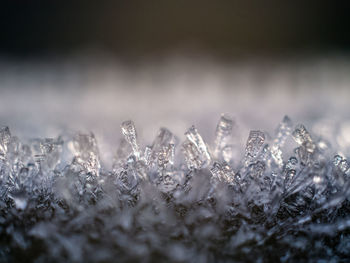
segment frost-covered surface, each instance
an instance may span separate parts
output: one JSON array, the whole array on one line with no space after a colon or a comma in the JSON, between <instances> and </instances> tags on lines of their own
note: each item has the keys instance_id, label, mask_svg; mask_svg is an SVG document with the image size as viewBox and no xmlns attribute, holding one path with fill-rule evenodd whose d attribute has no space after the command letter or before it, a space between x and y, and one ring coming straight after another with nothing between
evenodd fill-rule
<instances>
[{"instance_id":1,"label":"frost-covered surface","mask_svg":"<svg viewBox=\"0 0 350 263\"><path fill-rule=\"evenodd\" d=\"M330 142L313 133L305 125L295 124L286 116L277 127L275 133L269 135L266 131L253 130L245 136L246 144L244 149L235 143L238 139L235 130L238 124L227 115L222 115L218 123L213 142L205 141L195 126L189 127L185 133L185 140L181 140L165 127L161 129L151 145L145 145L139 141L134 123L128 120L121 124L122 139L115 149L112 168L106 168L100 158L99 143L92 133L79 133L51 139L36 139L22 142L5 127L0 130L0 207L0 262L18 261L53 262L224 262L315 261L321 259L325 261L342 261L350 258L350 172L348 160Z\"/></svg>"}]
</instances>

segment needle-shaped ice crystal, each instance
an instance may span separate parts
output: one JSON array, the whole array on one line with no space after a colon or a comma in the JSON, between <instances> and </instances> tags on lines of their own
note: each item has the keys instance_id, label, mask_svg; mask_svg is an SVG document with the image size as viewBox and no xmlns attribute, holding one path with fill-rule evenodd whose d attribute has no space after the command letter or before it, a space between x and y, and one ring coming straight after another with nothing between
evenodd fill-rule
<instances>
[{"instance_id":1,"label":"needle-shaped ice crystal","mask_svg":"<svg viewBox=\"0 0 350 263\"><path fill-rule=\"evenodd\" d=\"M6 155L7 151L8 145L10 142L11 136L10 131L8 127L3 127L1 128L0 129L0 159L4 159Z\"/></svg>"},{"instance_id":2,"label":"needle-shaped ice crystal","mask_svg":"<svg viewBox=\"0 0 350 263\"><path fill-rule=\"evenodd\" d=\"M168 144L167 146L163 146L161 150L158 153L158 157L157 159L158 165L161 169L165 169L168 164L171 166L173 166L174 162L174 156L175 148L174 144Z\"/></svg>"},{"instance_id":3,"label":"needle-shaped ice crystal","mask_svg":"<svg viewBox=\"0 0 350 263\"><path fill-rule=\"evenodd\" d=\"M144 151L143 158L144 163L148 166L150 165L152 156L152 147L148 146L146 146Z\"/></svg>"},{"instance_id":4,"label":"needle-shaped ice crystal","mask_svg":"<svg viewBox=\"0 0 350 263\"><path fill-rule=\"evenodd\" d=\"M297 170L297 166L298 162L297 158L293 157L290 157L286 164L285 171L285 176L284 185L286 189L289 187L290 187L292 180L295 178Z\"/></svg>"},{"instance_id":5,"label":"needle-shaped ice crystal","mask_svg":"<svg viewBox=\"0 0 350 263\"><path fill-rule=\"evenodd\" d=\"M168 162L171 166L174 162L174 155L176 139L174 135L167 129L165 128L161 128L157 136L152 145L150 154L149 158L149 162L154 163L152 162L158 163L158 165L161 169L165 168L165 167Z\"/></svg>"},{"instance_id":6,"label":"needle-shaped ice crystal","mask_svg":"<svg viewBox=\"0 0 350 263\"><path fill-rule=\"evenodd\" d=\"M222 114L216 128L215 135L214 158L219 158L222 151L228 143L230 138L232 134L232 130L233 124L232 118L225 114Z\"/></svg>"},{"instance_id":7,"label":"needle-shaped ice crystal","mask_svg":"<svg viewBox=\"0 0 350 263\"><path fill-rule=\"evenodd\" d=\"M133 153L138 160L140 156L140 152L139 147L137 141L137 135L134 123L130 120L126 121L124 121L121 125L121 129L124 136L127 142L131 145L133 152Z\"/></svg>"},{"instance_id":8,"label":"needle-shaped ice crystal","mask_svg":"<svg viewBox=\"0 0 350 263\"><path fill-rule=\"evenodd\" d=\"M209 153L208 148L206 144L197 130L194 126L191 126L185 134L187 138L191 143L195 145L198 151L201 155L203 159L204 163L208 164L210 162L211 158Z\"/></svg>"},{"instance_id":9,"label":"needle-shaped ice crystal","mask_svg":"<svg viewBox=\"0 0 350 263\"><path fill-rule=\"evenodd\" d=\"M201 153L199 152L197 147L191 142L187 140L182 145L182 151L184 155L187 165L188 168L191 169L199 169L202 167L203 163L201 156Z\"/></svg>"},{"instance_id":10,"label":"needle-shaped ice crystal","mask_svg":"<svg viewBox=\"0 0 350 263\"><path fill-rule=\"evenodd\" d=\"M259 153L265 141L265 134L261 131L250 131L250 132L246 145L246 156L248 159L252 159L256 157Z\"/></svg>"},{"instance_id":11,"label":"needle-shaped ice crystal","mask_svg":"<svg viewBox=\"0 0 350 263\"><path fill-rule=\"evenodd\" d=\"M285 116L277 129L276 136L276 137L271 147L271 156L279 167L281 168L283 164L283 159L281 147L283 147L285 143L286 139L290 134L291 133L292 123L289 117Z\"/></svg>"}]
</instances>

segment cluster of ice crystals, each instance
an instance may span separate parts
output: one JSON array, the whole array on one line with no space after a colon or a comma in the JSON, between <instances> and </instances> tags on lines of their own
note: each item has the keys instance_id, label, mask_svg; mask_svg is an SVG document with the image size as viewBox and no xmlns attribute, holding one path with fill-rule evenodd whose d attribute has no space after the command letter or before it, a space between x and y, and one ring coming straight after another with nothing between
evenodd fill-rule
<instances>
[{"instance_id":1,"label":"cluster of ice crystals","mask_svg":"<svg viewBox=\"0 0 350 263\"><path fill-rule=\"evenodd\" d=\"M239 159L233 135L235 124L228 115L222 115L218 122L213 143L206 143L194 125L185 132L186 140L180 145L176 136L166 128L161 128L152 144L144 147L138 142L136 129L133 121L126 121L121 124L122 139L116 148L113 167L110 171L103 165L95 136L91 133L79 133L71 137L35 139L23 142L11 134L8 127L0 128L0 262L113 262L117 259L121 262L192 262L301 261L345 261L349 259L350 223L350 165L345 156L327 142L311 133L302 125L293 126L291 120L286 116L279 125L274 136L256 130L249 133L243 160ZM294 138L294 147L285 143L288 138Z\"/></svg>"}]
</instances>

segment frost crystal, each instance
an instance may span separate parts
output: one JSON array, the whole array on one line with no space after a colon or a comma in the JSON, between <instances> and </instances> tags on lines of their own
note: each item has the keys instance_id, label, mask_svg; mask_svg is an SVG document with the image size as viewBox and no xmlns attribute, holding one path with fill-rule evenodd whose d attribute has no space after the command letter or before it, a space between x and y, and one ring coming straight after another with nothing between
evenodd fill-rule
<instances>
[{"instance_id":1,"label":"frost crystal","mask_svg":"<svg viewBox=\"0 0 350 263\"><path fill-rule=\"evenodd\" d=\"M259 131L250 131L249 137L248 137L246 145L246 152L245 157L246 155L246 160L247 164L252 160L257 157L265 141L265 135L263 132Z\"/></svg>"},{"instance_id":2,"label":"frost crystal","mask_svg":"<svg viewBox=\"0 0 350 263\"><path fill-rule=\"evenodd\" d=\"M224 155L223 157L229 160L229 156L227 156L229 153L230 149L228 144L232 133L233 122L231 118L227 115L222 115L217 125L215 135L215 140L214 145L215 143L214 154L215 158L220 158L220 154ZM227 149L224 152L223 149Z\"/></svg>"},{"instance_id":3,"label":"frost crystal","mask_svg":"<svg viewBox=\"0 0 350 263\"><path fill-rule=\"evenodd\" d=\"M274 160L279 167L281 168L283 164L283 159L282 152L281 148L284 146L286 139L290 134L292 126L292 122L288 116L285 116L279 126L276 133L277 134L275 139L271 147L271 155Z\"/></svg>"},{"instance_id":4,"label":"frost crystal","mask_svg":"<svg viewBox=\"0 0 350 263\"><path fill-rule=\"evenodd\" d=\"M296 142L307 150L307 152L312 153L313 153L315 149L315 145L313 142L309 133L304 126L300 124L295 129L293 133L293 137Z\"/></svg>"},{"instance_id":5,"label":"frost crystal","mask_svg":"<svg viewBox=\"0 0 350 263\"><path fill-rule=\"evenodd\" d=\"M91 134L79 134L74 137L71 148L74 153L75 158L72 163L78 166L84 170L88 173L95 175L99 175L100 164L99 155L98 151L97 144L94 134L90 133Z\"/></svg>"},{"instance_id":6,"label":"frost crystal","mask_svg":"<svg viewBox=\"0 0 350 263\"><path fill-rule=\"evenodd\" d=\"M175 145L177 140L173 134L169 130L165 128L161 128L156 138L153 143L152 147L148 147L145 149L149 152L145 152L145 156L148 162L152 164L157 163L159 170L163 170L169 166L171 167L174 165L175 151Z\"/></svg>"},{"instance_id":7,"label":"frost crystal","mask_svg":"<svg viewBox=\"0 0 350 263\"><path fill-rule=\"evenodd\" d=\"M127 121L123 122L121 126L122 132L127 142L131 145L133 152L133 153L137 159L140 157L140 153L139 148L137 141L137 136L135 127L133 122L129 120L130 121Z\"/></svg>"},{"instance_id":8,"label":"frost crystal","mask_svg":"<svg viewBox=\"0 0 350 263\"><path fill-rule=\"evenodd\" d=\"M185 158L188 168L190 169L195 168L193 169L198 169L202 167L203 163L202 159L201 158L201 153L199 152L197 147L192 143L188 141L185 141L182 145L182 149L185 156Z\"/></svg>"},{"instance_id":9,"label":"frost crystal","mask_svg":"<svg viewBox=\"0 0 350 263\"><path fill-rule=\"evenodd\" d=\"M4 128L0 128L0 159L4 159L7 152L7 148L10 141L11 135L8 127L2 127Z\"/></svg>"},{"instance_id":10,"label":"frost crystal","mask_svg":"<svg viewBox=\"0 0 350 263\"><path fill-rule=\"evenodd\" d=\"M218 163L215 162L210 170L214 178L220 181L228 183L233 183L234 181L234 173L231 167L226 163L222 164Z\"/></svg>"},{"instance_id":11,"label":"frost crystal","mask_svg":"<svg viewBox=\"0 0 350 263\"><path fill-rule=\"evenodd\" d=\"M194 126L191 126L187 132L185 134L188 140L183 143L183 149L187 163L188 167L198 169L206 166L210 163L211 159L207 146L200 135L197 130Z\"/></svg>"},{"instance_id":12,"label":"frost crystal","mask_svg":"<svg viewBox=\"0 0 350 263\"><path fill-rule=\"evenodd\" d=\"M79 133L73 136L61 136L57 138L32 139L26 142L12 135L7 127L0 130L0 262L113 262L117 259L121 262L291 262L347 262L350 257L350 167L347 154L332 146L325 140L309 133L303 125L299 125L292 131L291 119L285 117L272 137L260 131L250 131L242 161L231 146L232 119L222 114L216 129L214 141L207 144L193 125L185 134L187 139L179 146L175 134L162 127L151 145L142 148L138 143L134 124L130 121L122 122L121 129L124 136L116 147L111 171L106 167L100 155L96 138L92 133ZM293 150L286 142L292 136L299 146Z\"/></svg>"}]
</instances>

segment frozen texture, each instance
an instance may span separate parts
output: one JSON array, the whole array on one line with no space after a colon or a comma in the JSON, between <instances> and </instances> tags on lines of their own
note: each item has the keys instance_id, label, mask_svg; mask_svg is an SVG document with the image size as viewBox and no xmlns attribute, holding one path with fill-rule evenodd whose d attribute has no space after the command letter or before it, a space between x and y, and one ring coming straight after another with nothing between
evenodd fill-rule
<instances>
[{"instance_id":1,"label":"frozen texture","mask_svg":"<svg viewBox=\"0 0 350 263\"><path fill-rule=\"evenodd\" d=\"M132 121L123 122L120 128L124 137L116 147L113 166L108 170L101 161L98 141L92 132L54 138L21 141L6 127L0 129L0 262L116 262L174 262L256 262L345 261L349 259L350 223L350 166L345 155L316 134L310 132L302 125L293 126L290 118L284 117L273 136L261 131L250 131L245 149L237 149L233 120L226 115L222 115L217 126L212 143L207 144L194 125L185 134L186 140L180 144L176 136L166 128L161 128L152 144L144 147L138 141L135 126Z\"/></svg>"}]
</instances>

